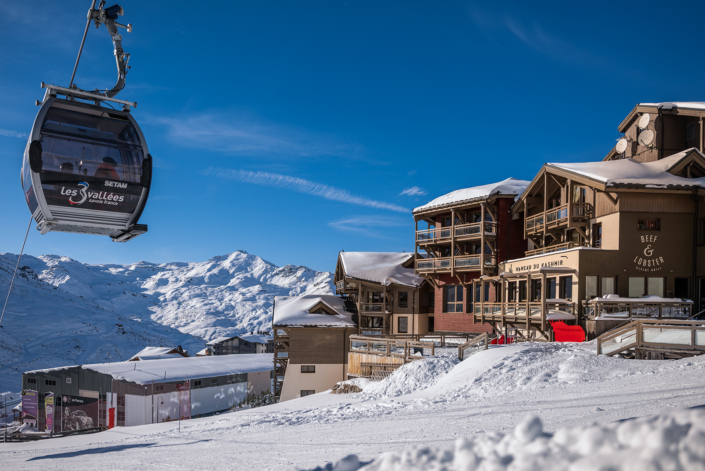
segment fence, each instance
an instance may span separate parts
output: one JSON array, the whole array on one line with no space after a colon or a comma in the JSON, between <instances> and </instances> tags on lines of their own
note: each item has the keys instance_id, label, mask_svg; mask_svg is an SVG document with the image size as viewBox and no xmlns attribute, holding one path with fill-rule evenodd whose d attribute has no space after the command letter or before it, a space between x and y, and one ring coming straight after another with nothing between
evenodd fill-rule
<instances>
[{"instance_id":1,"label":"fence","mask_svg":"<svg viewBox=\"0 0 705 471\"><path fill-rule=\"evenodd\" d=\"M462 361L472 355L478 352L483 350L487 350L490 341L488 333L484 333L479 336L473 339L458 347L458 354L460 361Z\"/></svg>"},{"instance_id":2,"label":"fence","mask_svg":"<svg viewBox=\"0 0 705 471\"><path fill-rule=\"evenodd\" d=\"M365 377L374 380L382 379L404 364L422 358L426 355L434 355L435 347L433 343L421 342L412 340L389 338L377 338L352 335L350 339L350 351L348 355L348 377Z\"/></svg>"},{"instance_id":3,"label":"fence","mask_svg":"<svg viewBox=\"0 0 705 471\"><path fill-rule=\"evenodd\" d=\"M582 302L583 312L584 317L592 319L598 317L618 319L639 318L677 318L687 319L692 315L693 305L693 301L681 302L676 301L672 302L667 301L651 302L646 299L641 299L613 301L609 301L609 298L597 298L592 300Z\"/></svg>"}]
</instances>

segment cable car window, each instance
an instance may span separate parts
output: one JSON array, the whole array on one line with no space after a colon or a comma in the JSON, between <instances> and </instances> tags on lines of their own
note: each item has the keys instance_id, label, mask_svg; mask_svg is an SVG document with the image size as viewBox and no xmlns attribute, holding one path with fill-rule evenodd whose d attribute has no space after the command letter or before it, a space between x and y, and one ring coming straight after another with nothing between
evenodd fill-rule
<instances>
[{"instance_id":1,"label":"cable car window","mask_svg":"<svg viewBox=\"0 0 705 471\"><path fill-rule=\"evenodd\" d=\"M138 136L130 122L116 119L81 113L52 107L48 112L42 127L42 155L43 169L77 176L140 183L143 156Z\"/></svg>"},{"instance_id":2,"label":"cable car window","mask_svg":"<svg viewBox=\"0 0 705 471\"><path fill-rule=\"evenodd\" d=\"M33 186L32 187L31 173L30 166L24 162L22 170L22 185L26 200L31 213L32 215L37 210L38 204Z\"/></svg>"}]
</instances>

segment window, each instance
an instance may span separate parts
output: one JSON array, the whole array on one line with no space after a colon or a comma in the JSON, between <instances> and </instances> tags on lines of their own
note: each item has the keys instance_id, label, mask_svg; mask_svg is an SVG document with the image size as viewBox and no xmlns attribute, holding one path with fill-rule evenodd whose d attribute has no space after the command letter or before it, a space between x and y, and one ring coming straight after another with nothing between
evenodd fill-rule
<instances>
[{"instance_id":1,"label":"window","mask_svg":"<svg viewBox=\"0 0 705 471\"><path fill-rule=\"evenodd\" d=\"M696 122L692 122L687 125L686 132L686 140L694 139L696 136Z\"/></svg>"},{"instance_id":2,"label":"window","mask_svg":"<svg viewBox=\"0 0 705 471\"><path fill-rule=\"evenodd\" d=\"M557 288L556 278L550 278L546 280L547 284L546 285L546 298L549 299L556 299L556 286Z\"/></svg>"},{"instance_id":3,"label":"window","mask_svg":"<svg viewBox=\"0 0 705 471\"><path fill-rule=\"evenodd\" d=\"M482 292L481 283L476 283L474 286L475 295L474 298L474 302L479 303L483 302L482 301L481 294Z\"/></svg>"},{"instance_id":4,"label":"window","mask_svg":"<svg viewBox=\"0 0 705 471\"><path fill-rule=\"evenodd\" d=\"M155 392L159 393L164 391L164 385L155 385Z\"/></svg>"},{"instance_id":5,"label":"window","mask_svg":"<svg viewBox=\"0 0 705 471\"><path fill-rule=\"evenodd\" d=\"M576 203L585 203L586 199L586 188L584 187L577 186L573 186L573 202Z\"/></svg>"},{"instance_id":6,"label":"window","mask_svg":"<svg viewBox=\"0 0 705 471\"><path fill-rule=\"evenodd\" d=\"M117 406L120 406L125 407L125 401L126 403L125 396L126 395L118 395L117 400ZM123 419L124 421L124 418Z\"/></svg>"},{"instance_id":7,"label":"window","mask_svg":"<svg viewBox=\"0 0 705 471\"><path fill-rule=\"evenodd\" d=\"M201 386L202 382L201 380L197 380L193 381L193 387L197 387Z\"/></svg>"},{"instance_id":8,"label":"window","mask_svg":"<svg viewBox=\"0 0 705 471\"><path fill-rule=\"evenodd\" d=\"M649 277L647 283L647 291L649 295L653 295L657 296L664 297L665 293L665 279L661 277Z\"/></svg>"},{"instance_id":9,"label":"window","mask_svg":"<svg viewBox=\"0 0 705 471\"><path fill-rule=\"evenodd\" d=\"M515 302L516 300L516 282L509 282L508 284L508 288L507 299L509 302Z\"/></svg>"},{"instance_id":10,"label":"window","mask_svg":"<svg viewBox=\"0 0 705 471\"><path fill-rule=\"evenodd\" d=\"M660 218L654 219L638 219L638 223L637 225L639 230L652 230L656 231L660 230Z\"/></svg>"},{"instance_id":11,"label":"window","mask_svg":"<svg viewBox=\"0 0 705 471\"><path fill-rule=\"evenodd\" d=\"M674 298L689 298L689 282L688 278L675 278L675 287Z\"/></svg>"},{"instance_id":12,"label":"window","mask_svg":"<svg viewBox=\"0 0 705 471\"><path fill-rule=\"evenodd\" d=\"M641 277L629 277L629 289L628 296L631 298L638 298L642 297L645 293L645 278Z\"/></svg>"},{"instance_id":13,"label":"window","mask_svg":"<svg viewBox=\"0 0 705 471\"><path fill-rule=\"evenodd\" d=\"M532 289L531 294L531 301L541 301L541 297L542 281L541 279L532 279L531 282Z\"/></svg>"},{"instance_id":14,"label":"window","mask_svg":"<svg viewBox=\"0 0 705 471\"><path fill-rule=\"evenodd\" d=\"M398 332L401 333L408 333L408 317L399 317L398 320ZM461 308L462 310L462 305Z\"/></svg>"},{"instance_id":15,"label":"window","mask_svg":"<svg viewBox=\"0 0 705 471\"><path fill-rule=\"evenodd\" d=\"M573 280L571 276L564 277L559 277L559 293L560 299L571 301L572 299L572 294Z\"/></svg>"},{"instance_id":16,"label":"window","mask_svg":"<svg viewBox=\"0 0 705 471\"><path fill-rule=\"evenodd\" d=\"M125 422L125 412L123 411L117 411L117 421L120 422Z\"/></svg>"},{"instance_id":17,"label":"window","mask_svg":"<svg viewBox=\"0 0 705 471\"><path fill-rule=\"evenodd\" d=\"M519 281L519 302L523 302L527 300L527 281L525 280L521 280L523 281Z\"/></svg>"},{"instance_id":18,"label":"window","mask_svg":"<svg viewBox=\"0 0 705 471\"><path fill-rule=\"evenodd\" d=\"M403 308L407 308L408 306L408 292L399 292L398 305L398 307Z\"/></svg>"},{"instance_id":19,"label":"window","mask_svg":"<svg viewBox=\"0 0 705 471\"><path fill-rule=\"evenodd\" d=\"M700 245L705 245L705 218L700 218L697 222L697 244Z\"/></svg>"},{"instance_id":20,"label":"window","mask_svg":"<svg viewBox=\"0 0 705 471\"><path fill-rule=\"evenodd\" d=\"M315 390L301 390L301 397L305 397L306 396L315 394Z\"/></svg>"},{"instance_id":21,"label":"window","mask_svg":"<svg viewBox=\"0 0 705 471\"><path fill-rule=\"evenodd\" d=\"M302 365L301 368L301 373L315 373L315 365Z\"/></svg>"},{"instance_id":22,"label":"window","mask_svg":"<svg viewBox=\"0 0 705 471\"><path fill-rule=\"evenodd\" d=\"M445 301L444 312L450 312L448 313L456 312L463 313L463 287L460 285L445 285Z\"/></svg>"},{"instance_id":23,"label":"window","mask_svg":"<svg viewBox=\"0 0 705 471\"><path fill-rule=\"evenodd\" d=\"M383 295L383 293L379 292L368 292L368 303L382 303Z\"/></svg>"},{"instance_id":24,"label":"window","mask_svg":"<svg viewBox=\"0 0 705 471\"><path fill-rule=\"evenodd\" d=\"M600 275L598 276L586 276L586 299L591 299L595 297L602 297L609 294L617 294L617 277L610 275Z\"/></svg>"},{"instance_id":25,"label":"window","mask_svg":"<svg viewBox=\"0 0 705 471\"><path fill-rule=\"evenodd\" d=\"M599 248L601 247L602 233L602 227L601 223L598 223L593 225L592 231L593 247Z\"/></svg>"},{"instance_id":26,"label":"window","mask_svg":"<svg viewBox=\"0 0 705 471\"><path fill-rule=\"evenodd\" d=\"M467 296L468 298L466 304L466 312L469 313L473 313L473 290L471 286L467 291Z\"/></svg>"},{"instance_id":27,"label":"window","mask_svg":"<svg viewBox=\"0 0 705 471\"><path fill-rule=\"evenodd\" d=\"M66 384L71 384L72 377L71 379L71 377L67 377L66 380Z\"/></svg>"},{"instance_id":28,"label":"window","mask_svg":"<svg viewBox=\"0 0 705 471\"><path fill-rule=\"evenodd\" d=\"M218 382L217 378L212 378L211 381L211 385L217 385L218 383Z\"/></svg>"},{"instance_id":29,"label":"window","mask_svg":"<svg viewBox=\"0 0 705 471\"><path fill-rule=\"evenodd\" d=\"M484 298L483 296L484 302L489 302L490 300L490 283L484 283Z\"/></svg>"},{"instance_id":30,"label":"window","mask_svg":"<svg viewBox=\"0 0 705 471\"><path fill-rule=\"evenodd\" d=\"M28 384L35 384L37 383L37 379L35 378L28 378L27 380Z\"/></svg>"},{"instance_id":31,"label":"window","mask_svg":"<svg viewBox=\"0 0 705 471\"><path fill-rule=\"evenodd\" d=\"M45 380L45 385L54 386L56 385L56 381L54 380Z\"/></svg>"}]
</instances>

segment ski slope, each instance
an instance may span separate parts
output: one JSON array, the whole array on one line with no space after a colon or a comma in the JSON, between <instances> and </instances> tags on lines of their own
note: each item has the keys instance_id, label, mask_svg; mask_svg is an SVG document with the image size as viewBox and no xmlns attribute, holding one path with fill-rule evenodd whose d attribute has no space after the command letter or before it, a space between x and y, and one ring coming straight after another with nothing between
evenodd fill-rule
<instances>
[{"instance_id":1,"label":"ski slope","mask_svg":"<svg viewBox=\"0 0 705 471\"><path fill-rule=\"evenodd\" d=\"M646 450L644 456L668 448L671 454L663 459L680 459L679 453L697 464L705 461L702 411L677 411L705 404L705 357L671 361L636 361L595 355L595 344L526 344L498 347L477 354L458 364L450 348L438 356L406 365L380 384L362 382L363 393L340 395L322 393L267 407L184 422L180 434L176 422L116 429L96 435L64 438L40 443L0 444L0 460L8 469L69 468L133 469L153 467L177 469L319 469L355 454L336 470L356 469L364 463L372 469L477 469L467 463L485 464L483 469L566 469L569 463L577 462L575 469L595 469L614 458L618 469L703 469L691 466L662 468L648 466L634 458L635 450ZM661 418L651 419L620 428L620 420L665 413ZM520 466L520 459L534 459L533 466ZM547 466L553 462L561 464L562 468ZM641 467L623 466L633 461Z\"/></svg>"},{"instance_id":2,"label":"ski slope","mask_svg":"<svg viewBox=\"0 0 705 471\"><path fill-rule=\"evenodd\" d=\"M203 348L206 342L217 337L271 329L271 307L274 296L286 296L302 294L328 294L332 292L331 274L297 266L278 267L257 256L238 251L227 255L214 257L205 262L156 264L142 262L126 265L88 265L63 256L47 255L39 257L23 256L4 319L0 325L0 390L20 391L21 372L58 366L126 360L147 346L181 346L192 355ZM0 254L0 293L6 294L17 260L14 254Z\"/></svg>"}]
</instances>

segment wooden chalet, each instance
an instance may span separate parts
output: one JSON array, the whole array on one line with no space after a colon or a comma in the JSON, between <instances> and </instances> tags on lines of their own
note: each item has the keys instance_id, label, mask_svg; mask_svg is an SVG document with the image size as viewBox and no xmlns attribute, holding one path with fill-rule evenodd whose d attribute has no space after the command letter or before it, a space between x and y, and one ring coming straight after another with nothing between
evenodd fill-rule
<instances>
[{"instance_id":1,"label":"wooden chalet","mask_svg":"<svg viewBox=\"0 0 705 471\"><path fill-rule=\"evenodd\" d=\"M497 290L497 302L485 302L474 305L475 322L491 322L498 331L507 325L520 328L520 335L547 340L551 338L550 323L557 320L576 322L586 327L589 337L597 335L630 317L686 318L705 308L705 162L702 131L705 103L638 104L618 128L626 135L620 155L615 148L600 162L545 164L512 208L512 214L524 219L523 233L529 244L524 256L500 263L497 275L484 277L475 281L476 290ZM647 130L651 133L644 138L638 137Z\"/></svg>"},{"instance_id":2,"label":"wooden chalet","mask_svg":"<svg viewBox=\"0 0 705 471\"><path fill-rule=\"evenodd\" d=\"M328 295L304 295L302 296L281 296L275 297L273 309L274 355L274 393L277 401L284 401L317 393L333 388L336 383L347 379L347 371L349 340L350 335L358 333L357 325L353 320L354 313L347 310L344 300L340 296Z\"/></svg>"},{"instance_id":3,"label":"wooden chalet","mask_svg":"<svg viewBox=\"0 0 705 471\"><path fill-rule=\"evenodd\" d=\"M339 252L334 278L337 294L343 296L349 304L355 307L359 316L358 327L358 335L424 335L429 332L429 316L433 316L431 299L425 279L414 273L414 254L406 253L361 252Z\"/></svg>"},{"instance_id":4,"label":"wooden chalet","mask_svg":"<svg viewBox=\"0 0 705 471\"><path fill-rule=\"evenodd\" d=\"M415 273L427 280L432 307L432 330L448 332L485 332L489 330L489 326L476 323L472 314L474 303L481 301L496 301L494 290L474 292L472 282L480 277L496 275L499 263L523 255L526 245L522 230L521 214L511 215L510 210L516 197L523 192L529 182L510 178L500 182L451 192L415 209L413 213L416 224L415 239L416 256Z\"/></svg>"}]
</instances>

